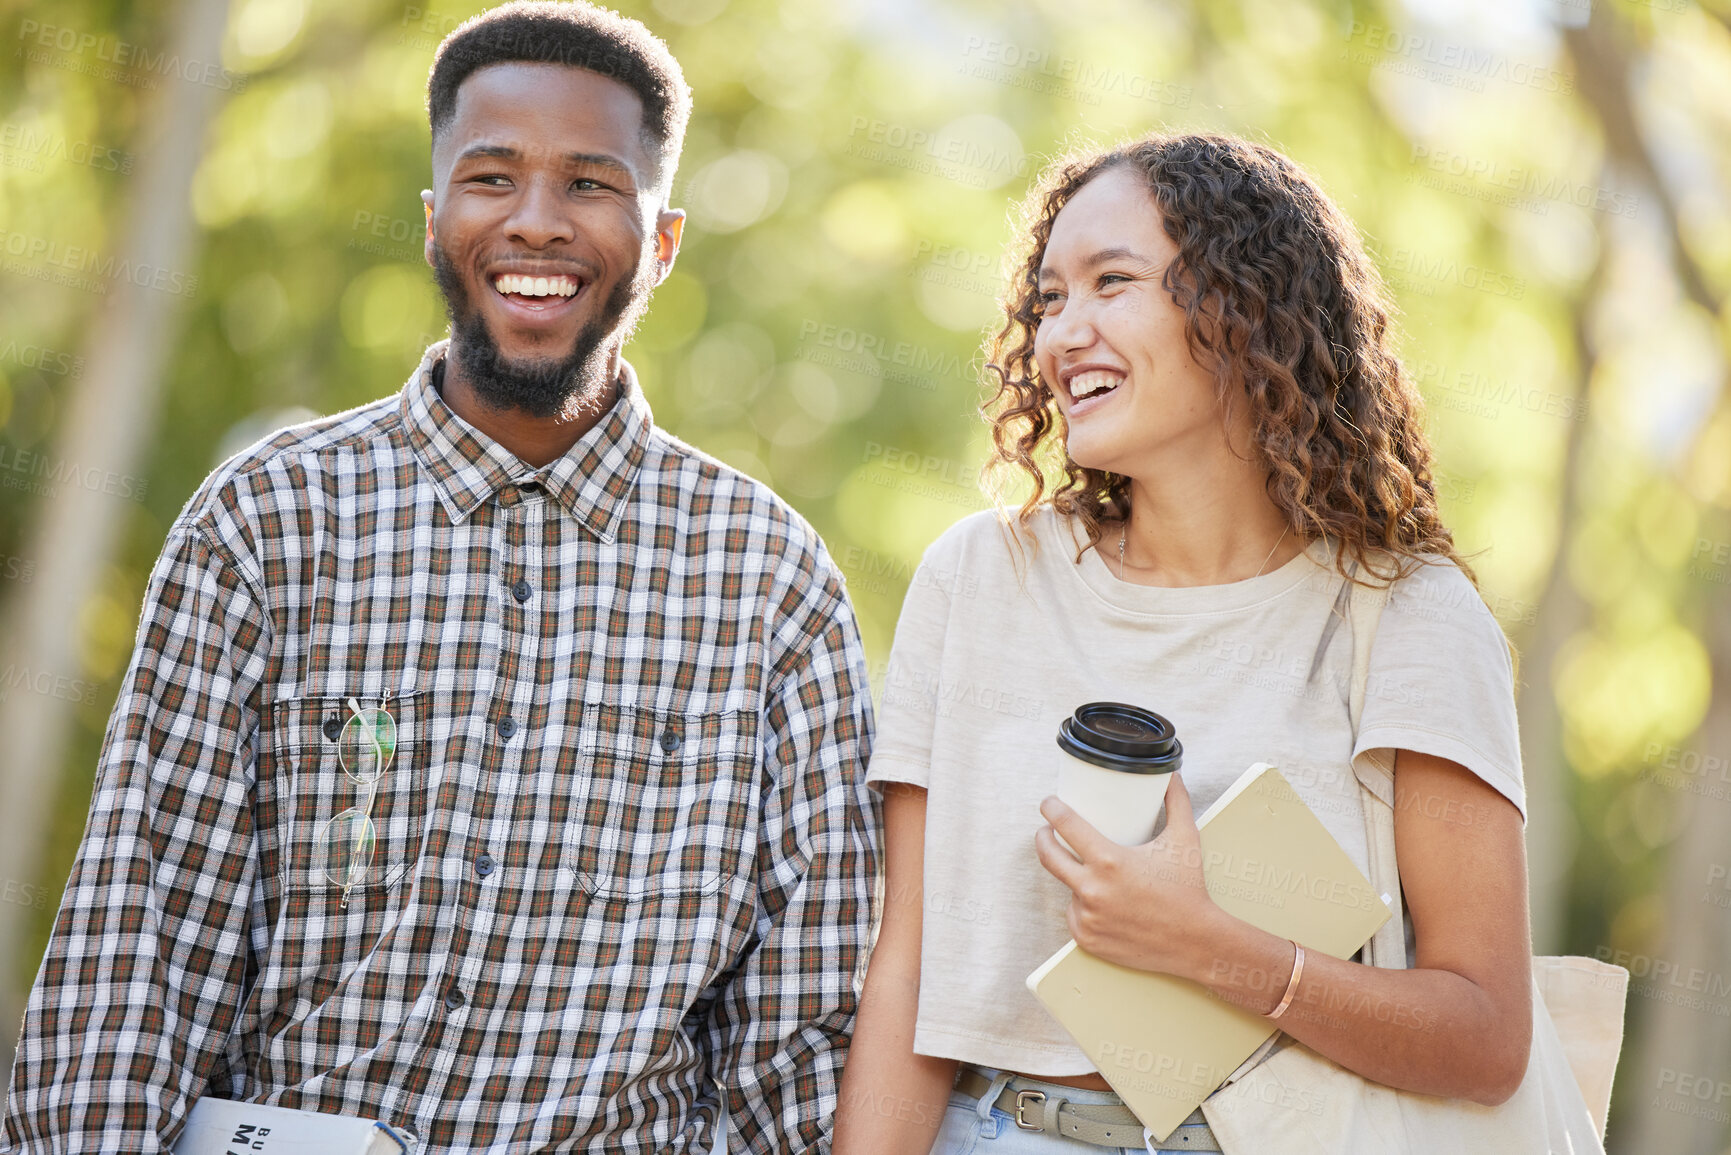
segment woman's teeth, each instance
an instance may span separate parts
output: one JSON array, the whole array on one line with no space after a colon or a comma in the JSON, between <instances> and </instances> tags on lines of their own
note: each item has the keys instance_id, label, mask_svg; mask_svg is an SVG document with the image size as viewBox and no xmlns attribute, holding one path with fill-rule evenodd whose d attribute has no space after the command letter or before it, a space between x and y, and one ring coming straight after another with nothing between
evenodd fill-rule
<instances>
[{"instance_id":1,"label":"woman's teeth","mask_svg":"<svg viewBox=\"0 0 1731 1155\"><path fill-rule=\"evenodd\" d=\"M535 297L548 296L570 297L576 293L578 287L575 279L564 276L540 277L506 274L495 279L495 288L501 293Z\"/></svg>"},{"instance_id":2,"label":"woman's teeth","mask_svg":"<svg viewBox=\"0 0 1731 1155\"><path fill-rule=\"evenodd\" d=\"M1070 380L1069 387L1072 398L1078 400L1096 393L1116 388L1123 380L1121 375L1105 371L1091 371L1077 375Z\"/></svg>"}]
</instances>

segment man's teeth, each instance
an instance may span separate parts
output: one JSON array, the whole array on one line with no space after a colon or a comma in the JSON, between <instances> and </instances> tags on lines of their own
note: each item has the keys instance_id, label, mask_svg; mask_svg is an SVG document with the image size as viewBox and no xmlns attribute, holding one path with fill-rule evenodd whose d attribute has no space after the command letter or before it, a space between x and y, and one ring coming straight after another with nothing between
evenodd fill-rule
<instances>
[{"instance_id":1,"label":"man's teeth","mask_svg":"<svg viewBox=\"0 0 1731 1155\"><path fill-rule=\"evenodd\" d=\"M1090 371L1071 378L1069 387L1072 398L1079 400L1092 394L1117 387L1123 379L1119 374L1103 371Z\"/></svg>"},{"instance_id":2,"label":"man's teeth","mask_svg":"<svg viewBox=\"0 0 1731 1155\"><path fill-rule=\"evenodd\" d=\"M540 277L506 274L495 279L495 287L501 294L515 294L525 296L550 296L570 297L576 293L578 286L574 279L566 276Z\"/></svg>"}]
</instances>

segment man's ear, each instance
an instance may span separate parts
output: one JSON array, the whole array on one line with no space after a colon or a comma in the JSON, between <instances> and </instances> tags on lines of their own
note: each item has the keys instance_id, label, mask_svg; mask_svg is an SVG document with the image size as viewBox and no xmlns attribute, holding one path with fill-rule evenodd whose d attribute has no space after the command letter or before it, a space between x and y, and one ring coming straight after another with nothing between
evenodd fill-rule
<instances>
[{"instance_id":1,"label":"man's ear","mask_svg":"<svg viewBox=\"0 0 1731 1155\"><path fill-rule=\"evenodd\" d=\"M421 191L421 197L424 206L426 219L426 232L424 246L424 257L429 266L434 265L434 256L435 238L433 224L433 193L431 189Z\"/></svg>"},{"instance_id":2,"label":"man's ear","mask_svg":"<svg viewBox=\"0 0 1731 1155\"><path fill-rule=\"evenodd\" d=\"M656 238L657 246L657 259L661 266L660 280L664 280L672 268L679 246L686 214L683 210L673 209L663 209L658 213Z\"/></svg>"}]
</instances>

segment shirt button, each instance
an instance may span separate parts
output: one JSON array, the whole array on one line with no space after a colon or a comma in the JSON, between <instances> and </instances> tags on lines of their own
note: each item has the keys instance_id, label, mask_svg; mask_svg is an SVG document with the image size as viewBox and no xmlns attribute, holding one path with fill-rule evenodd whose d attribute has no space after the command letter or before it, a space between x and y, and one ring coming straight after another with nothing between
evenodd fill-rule
<instances>
[{"instance_id":1,"label":"shirt button","mask_svg":"<svg viewBox=\"0 0 1731 1155\"><path fill-rule=\"evenodd\" d=\"M454 1012L460 1009L466 1003L466 998L460 989L452 988L445 998L444 1003L448 1011Z\"/></svg>"},{"instance_id":2,"label":"shirt button","mask_svg":"<svg viewBox=\"0 0 1731 1155\"><path fill-rule=\"evenodd\" d=\"M334 742L339 739L343 728L343 723L340 717L332 714L323 724L322 731L327 740Z\"/></svg>"},{"instance_id":3,"label":"shirt button","mask_svg":"<svg viewBox=\"0 0 1731 1155\"><path fill-rule=\"evenodd\" d=\"M682 738L672 727L663 730L659 739L659 743L664 752L670 754L679 748L682 742Z\"/></svg>"},{"instance_id":4,"label":"shirt button","mask_svg":"<svg viewBox=\"0 0 1731 1155\"><path fill-rule=\"evenodd\" d=\"M474 866L475 871L478 876L484 878L490 875L495 870L495 860L488 854L483 853L476 860Z\"/></svg>"},{"instance_id":5,"label":"shirt button","mask_svg":"<svg viewBox=\"0 0 1731 1155\"><path fill-rule=\"evenodd\" d=\"M519 580L511 586L511 592L516 601L520 603L526 602L531 595L532 591L530 584L525 580Z\"/></svg>"},{"instance_id":6,"label":"shirt button","mask_svg":"<svg viewBox=\"0 0 1731 1155\"><path fill-rule=\"evenodd\" d=\"M517 723L511 717L507 717L498 722L497 731L501 738L508 740L517 732Z\"/></svg>"}]
</instances>

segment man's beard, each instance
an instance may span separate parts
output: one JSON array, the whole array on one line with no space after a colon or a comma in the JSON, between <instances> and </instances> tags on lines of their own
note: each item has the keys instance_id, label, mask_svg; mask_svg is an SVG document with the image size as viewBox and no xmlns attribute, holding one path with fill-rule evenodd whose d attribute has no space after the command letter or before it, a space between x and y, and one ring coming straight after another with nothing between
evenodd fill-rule
<instances>
[{"instance_id":1,"label":"man's beard","mask_svg":"<svg viewBox=\"0 0 1731 1155\"><path fill-rule=\"evenodd\" d=\"M649 251L633 276L619 280L603 303L599 315L580 329L568 356L509 359L501 352L478 308L471 299L462 276L441 245L434 243L434 275L445 299L452 337L451 346L457 366L481 402L492 409L516 409L535 417L548 418L561 414L574 397L584 404L609 404L614 384L607 373L610 349L624 343L645 311L655 280L655 264Z\"/></svg>"}]
</instances>

